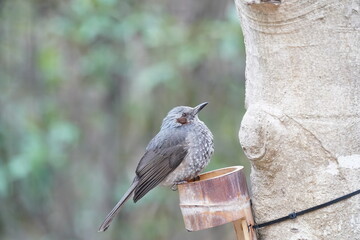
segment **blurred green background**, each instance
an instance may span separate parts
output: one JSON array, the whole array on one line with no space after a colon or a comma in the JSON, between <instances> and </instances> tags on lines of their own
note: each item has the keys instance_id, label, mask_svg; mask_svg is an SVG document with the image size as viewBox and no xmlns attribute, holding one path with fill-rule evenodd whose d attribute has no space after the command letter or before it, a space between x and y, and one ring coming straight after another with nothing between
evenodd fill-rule
<instances>
[{"instance_id":1,"label":"blurred green background","mask_svg":"<svg viewBox=\"0 0 360 240\"><path fill-rule=\"evenodd\" d=\"M237 138L239 126L244 110L244 52L243 39L233 0L220 1L210 0L195 1L157 0L144 1L122 0L0 0L0 240L28 239L32 240L93 239L169 239L173 240L194 239L235 239L231 223L208 230L190 233L185 230L179 206L177 193L161 187L153 190L136 204L129 201L108 231L104 233L97 233L98 227L104 218L131 183L136 165L150 139L158 132L162 119L172 107L179 105L194 106L205 101L210 103L199 116L212 131L215 139L215 154L206 171L233 165L245 165L248 172L248 164L243 154Z\"/></svg>"}]
</instances>

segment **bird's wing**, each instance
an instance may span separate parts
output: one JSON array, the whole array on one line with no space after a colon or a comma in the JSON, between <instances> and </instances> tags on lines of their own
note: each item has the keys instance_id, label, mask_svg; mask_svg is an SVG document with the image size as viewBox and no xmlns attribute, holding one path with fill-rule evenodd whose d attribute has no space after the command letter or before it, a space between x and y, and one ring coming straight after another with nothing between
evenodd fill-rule
<instances>
[{"instance_id":1,"label":"bird's wing","mask_svg":"<svg viewBox=\"0 0 360 240\"><path fill-rule=\"evenodd\" d=\"M162 181L180 164L187 154L186 141L186 135L182 134L176 134L172 133L174 134L168 136L164 135L157 135L150 143L144 155L140 161L136 170L138 180L138 184L135 189L134 194L134 202L138 201L141 198L148 192Z\"/></svg>"}]
</instances>

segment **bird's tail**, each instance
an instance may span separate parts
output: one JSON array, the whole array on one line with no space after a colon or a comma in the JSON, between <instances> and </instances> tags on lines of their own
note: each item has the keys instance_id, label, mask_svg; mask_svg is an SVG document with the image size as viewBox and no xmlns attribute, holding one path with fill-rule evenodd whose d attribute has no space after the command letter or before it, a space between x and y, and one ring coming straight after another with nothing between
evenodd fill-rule
<instances>
[{"instance_id":1,"label":"bird's tail","mask_svg":"<svg viewBox=\"0 0 360 240\"><path fill-rule=\"evenodd\" d=\"M99 228L98 232L103 232L107 230L111 223L113 219L118 213L123 204L130 198L137 185L138 181L139 180L135 179L130 187L127 191L119 201L116 205L107 216L104 221Z\"/></svg>"}]
</instances>

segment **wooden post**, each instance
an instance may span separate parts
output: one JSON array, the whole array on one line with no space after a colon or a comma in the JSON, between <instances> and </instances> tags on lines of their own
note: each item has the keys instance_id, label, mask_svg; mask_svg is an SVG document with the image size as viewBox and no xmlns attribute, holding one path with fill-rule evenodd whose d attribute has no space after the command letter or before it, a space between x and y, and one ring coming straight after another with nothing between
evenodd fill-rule
<instances>
[{"instance_id":1,"label":"wooden post","mask_svg":"<svg viewBox=\"0 0 360 240\"><path fill-rule=\"evenodd\" d=\"M246 238L245 235L246 234L244 230L243 229L242 222L245 220L237 220L233 222L234 228L236 235L236 239L239 240L247 240L250 238Z\"/></svg>"},{"instance_id":2,"label":"wooden post","mask_svg":"<svg viewBox=\"0 0 360 240\"><path fill-rule=\"evenodd\" d=\"M250 199L245 176L242 165L232 167L224 168L201 174L199 180L182 184L178 186L179 191L180 205L184 220L185 228L189 231L196 231L213 227L227 223L233 222L236 235L238 240L256 240L256 235L252 228L249 230L249 225L254 223L251 211Z\"/></svg>"}]
</instances>

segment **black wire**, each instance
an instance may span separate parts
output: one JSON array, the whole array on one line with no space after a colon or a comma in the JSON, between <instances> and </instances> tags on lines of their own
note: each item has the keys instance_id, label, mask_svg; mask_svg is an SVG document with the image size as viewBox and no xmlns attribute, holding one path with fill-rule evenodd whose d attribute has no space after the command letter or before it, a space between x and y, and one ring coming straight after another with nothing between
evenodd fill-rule
<instances>
[{"instance_id":1,"label":"black wire","mask_svg":"<svg viewBox=\"0 0 360 240\"><path fill-rule=\"evenodd\" d=\"M360 194L360 189L358 190L343 196L335 199L316 206L303 210L299 212L294 212L289 214L289 215L276 219L266 222L259 224L255 224L252 228L256 229L271 225L277 223L290 219L294 219L298 216L317 210L328 206L334 204L338 202L349 198L355 195Z\"/></svg>"}]
</instances>

